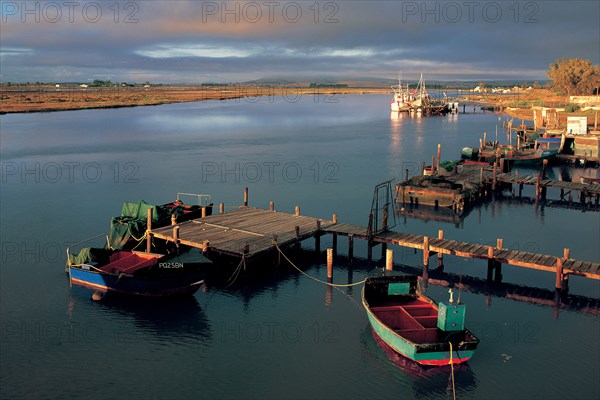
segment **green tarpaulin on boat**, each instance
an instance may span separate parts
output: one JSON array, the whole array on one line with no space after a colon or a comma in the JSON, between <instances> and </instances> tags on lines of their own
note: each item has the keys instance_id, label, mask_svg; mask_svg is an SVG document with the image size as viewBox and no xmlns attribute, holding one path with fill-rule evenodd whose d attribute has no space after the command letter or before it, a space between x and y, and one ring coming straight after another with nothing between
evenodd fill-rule
<instances>
[{"instance_id":1,"label":"green tarpaulin on boat","mask_svg":"<svg viewBox=\"0 0 600 400\"><path fill-rule=\"evenodd\" d=\"M92 263L99 264L107 264L109 256L107 250L103 249L94 248L86 247L87 248L82 248L78 254L69 254L69 260L71 264L76 265L88 264Z\"/></svg>"},{"instance_id":2,"label":"green tarpaulin on boat","mask_svg":"<svg viewBox=\"0 0 600 400\"><path fill-rule=\"evenodd\" d=\"M147 227L147 219L148 209L152 209L152 219L153 225L159 226L164 225L165 221L170 220L170 213L165 207L153 205L141 200L136 203L132 202L125 202L122 207L121 216L112 218L108 241L111 249L130 250L137 246L143 237ZM136 241L127 243L131 237Z\"/></svg>"}]
</instances>

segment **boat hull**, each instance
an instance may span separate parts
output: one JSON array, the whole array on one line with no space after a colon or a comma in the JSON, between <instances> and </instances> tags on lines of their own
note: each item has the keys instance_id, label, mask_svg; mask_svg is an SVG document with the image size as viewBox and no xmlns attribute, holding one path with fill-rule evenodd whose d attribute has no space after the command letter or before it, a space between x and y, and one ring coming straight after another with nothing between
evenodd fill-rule
<instances>
[{"instance_id":1,"label":"boat hull","mask_svg":"<svg viewBox=\"0 0 600 400\"><path fill-rule=\"evenodd\" d=\"M196 271L184 275L176 274L170 276L140 277L104 273L95 271L69 267L70 278L72 283L81 286L97 291L104 292L115 292L126 294L141 296L151 296L156 297L165 296L190 295L196 292L204 280L205 271Z\"/></svg>"},{"instance_id":2,"label":"boat hull","mask_svg":"<svg viewBox=\"0 0 600 400\"><path fill-rule=\"evenodd\" d=\"M416 345L408 341L388 328L377 319L371 312L366 312L373 331L386 345L399 354L416 362L419 364L429 366L441 366L450 364L450 349L448 344L447 350L444 345L443 351L419 351ZM459 364L468 361L474 354L476 350L459 350L453 349L453 353L452 364Z\"/></svg>"},{"instance_id":3,"label":"boat hull","mask_svg":"<svg viewBox=\"0 0 600 400\"><path fill-rule=\"evenodd\" d=\"M373 331L377 337L397 353L419 364L427 366L439 366L464 363L472 357L480 341L457 320L464 317L464 306L453 303L437 306L434 301L419 293L417 289L417 277L406 275L390 275L376 278L367 278L362 293L362 301ZM462 311L462 317L458 317Z\"/></svg>"}]
</instances>

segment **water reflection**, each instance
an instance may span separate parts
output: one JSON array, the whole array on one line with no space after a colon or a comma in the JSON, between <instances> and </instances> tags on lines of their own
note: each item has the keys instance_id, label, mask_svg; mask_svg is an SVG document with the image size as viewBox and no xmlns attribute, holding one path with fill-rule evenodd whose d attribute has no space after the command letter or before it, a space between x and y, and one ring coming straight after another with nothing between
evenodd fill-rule
<instances>
[{"instance_id":1,"label":"water reflection","mask_svg":"<svg viewBox=\"0 0 600 400\"><path fill-rule=\"evenodd\" d=\"M431 367L423 366L397 353L381 340L372 329L368 324L361 333L361 343L367 359L374 358L373 362L389 366L385 370L393 375L402 374L397 379L409 383L413 392L411 397L417 399L437 396L452 397L452 372L450 366L444 367ZM478 382L475 374L468 363L454 365L454 384L458 392L469 392L474 390ZM392 366L396 370L390 369Z\"/></svg>"},{"instance_id":2,"label":"water reflection","mask_svg":"<svg viewBox=\"0 0 600 400\"><path fill-rule=\"evenodd\" d=\"M114 334L119 336L119 340L124 341L132 340L138 335L140 331L153 336L158 339L169 341L176 337L179 341L184 338L199 339L201 343L209 343L212 339L212 331L208 319L195 297L191 296L156 298L130 296L108 293L101 301L93 302L88 297L80 296L80 291L89 294L88 290L74 287L73 292L67 299L67 313L70 322L87 314L101 313L115 324ZM127 320L133 322L133 326L126 324Z\"/></svg>"}]
</instances>

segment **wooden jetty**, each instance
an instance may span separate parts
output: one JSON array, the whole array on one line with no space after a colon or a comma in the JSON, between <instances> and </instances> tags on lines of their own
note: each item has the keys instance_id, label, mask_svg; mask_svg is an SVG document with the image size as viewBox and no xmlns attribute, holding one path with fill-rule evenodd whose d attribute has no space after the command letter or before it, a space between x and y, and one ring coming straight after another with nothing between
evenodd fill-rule
<instances>
[{"instance_id":1,"label":"wooden jetty","mask_svg":"<svg viewBox=\"0 0 600 400\"><path fill-rule=\"evenodd\" d=\"M502 281L501 268L503 264L551 272L556 274L555 288L564 290L568 289L568 276L573 275L600 280L600 263L580 260L571 258L569 249L565 249L562 257L502 248L502 239L498 239L495 246L460 241L444 238L444 233L440 230L437 238L421 235L384 229L375 233L368 227L338 222L335 213L330 221L300 215L300 210L297 206L294 214L276 211L272 201L268 210L244 206L224 213L224 206L220 204L220 213L180 223L173 220L171 226L153 229L151 225L151 211L149 211L147 245L150 252L152 238L203 249L206 253L214 253L244 259L248 259L277 252L277 248L300 242L309 238L314 238L316 250L320 252L320 236L332 233L335 248L338 236L348 237L349 257L353 257L353 239L362 239L368 242L368 258L371 259L373 245L382 244L387 256L387 265L391 268L393 257L392 250L387 250L387 244L422 250L423 254L423 276L427 279L430 256L438 255L438 266L443 265L443 254L460 257L488 260L487 279L491 280ZM244 201L247 205L247 194Z\"/></svg>"},{"instance_id":2,"label":"wooden jetty","mask_svg":"<svg viewBox=\"0 0 600 400\"><path fill-rule=\"evenodd\" d=\"M540 174L520 175L516 173L506 172L505 159L500 159L492 165L483 165L479 163L463 163L456 171L446 172L437 169L434 176L428 177L424 176L411 178L409 181L405 172L405 181L396 185L396 202L405 205L424 205L437 206L448 205L459 214L463 213L464 209L490 194L500 190L507 190L515 194L515 189L514 185L518 187L518 194L521 198L524 185L535 187L535 201L545 201L548 188L560 190L560 200L565 202L565 206L573 205L573 194L579 194L579 202L583 206L589 206L593 209L600 210L600 183L592 182L582 183L547 179L545 173L547 166L547 159L542 165ZM440 180L455 185L454 189L442 189L435 187L435 182ZM421 179L427 179L433 184L428 187L414 185Z\"/></svg>"}]
</instances>

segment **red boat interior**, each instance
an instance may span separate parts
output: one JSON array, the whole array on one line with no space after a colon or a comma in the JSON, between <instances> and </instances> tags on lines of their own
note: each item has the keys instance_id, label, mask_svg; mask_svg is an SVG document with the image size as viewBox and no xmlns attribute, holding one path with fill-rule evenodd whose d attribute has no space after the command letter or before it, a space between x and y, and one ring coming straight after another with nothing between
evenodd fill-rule
<instances>
[{"instance_id":1,"label":"red boat interior","mask_svg":"<svg viewBox=\"0 0 600 400\"><path fill-rule=\"evenodd\" d=\"M438 330L437 326L438 312L436 308L430 303L419 300L414 300L402 305L377 306L371 308L374 314L388 327L407 339L415 343L429 343L438 341Z\"/></svg>"},{"instance_id":2,"label":"red boat interior","mask_svg":"<svg viewBox=\"0 0 600 400\"><path fill-rule=\"evenodd\" d=\"M182 210L183 214L187 214L198 209L198 206L194 206L186 205L181 201L174 201L174 202L167 204L163 206L168 209L171 213L175 208L181 207L181 212Z\"/></svg>"},{"instance_id":3,"label":"red boat interior","mask_svg":"<svg viewBox=\"0 0 600 400\"><path fill-rule=\"evenodd\" d=\"M101 268L102 271L110 273L122 272L123 273L130 274L139 269L150 266L156 263L159 256L161 255L149 253L135 253L127 251L118 251L110 256L109 263Z\"/></svg>"}]
</instances>

